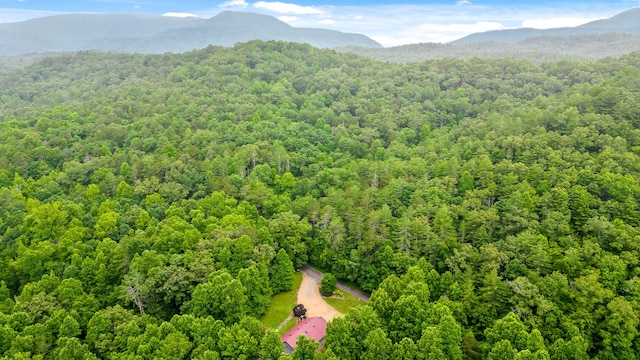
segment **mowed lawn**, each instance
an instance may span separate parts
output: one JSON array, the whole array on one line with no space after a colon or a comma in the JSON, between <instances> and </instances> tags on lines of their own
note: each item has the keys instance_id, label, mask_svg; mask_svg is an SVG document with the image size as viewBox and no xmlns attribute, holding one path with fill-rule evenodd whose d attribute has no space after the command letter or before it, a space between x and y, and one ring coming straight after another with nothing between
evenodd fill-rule
<instances>
[{"instance_id":1,"label":"mowed lawn","mask_svg":"<svg viewBox=\"0 0 640 360\"><path fill-rule=\"evenodd\" d=\"M270 329L274 329L284 321L291 313L293 309L297 304L297 295L302 279L302 271L294 272L294 285L293 290L277 294L272 297L271 301L266 313L259 319L263 324L266 327Z\"/></svg>"},{"instance_id":2,"label":"mowed lawn","mask_svg":"<svg viewBox=\"0 0 640 360\"><path fill-rule=\"evenodd\" d=\"M345 292L341 292L343 297L344 298L324 298L325 301L331 306L340 312L345 314L353 307L364 305L367 303L350 294Z\"/></svg>"},{"instance_id":3,"label":"mowed lawn","mask_svg":"<svg viewBox=\"0 0 640 360\"><path fill-rule=\"evenodd\" d=\"M288 331L294 327L298 322L298 318L296 318L294 317L289 320L286 325L282 327L278 333L281 335L283 335Z\"/></svg>"}]
</instances>

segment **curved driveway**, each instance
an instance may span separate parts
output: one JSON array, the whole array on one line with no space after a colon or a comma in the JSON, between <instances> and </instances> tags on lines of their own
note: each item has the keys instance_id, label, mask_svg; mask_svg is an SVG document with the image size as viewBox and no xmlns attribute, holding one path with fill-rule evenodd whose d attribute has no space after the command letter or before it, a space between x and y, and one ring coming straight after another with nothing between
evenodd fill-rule
<instances>
[{"instance_id":1,"label":"curved driveway","mask_svg":"<svg viewBox=\"0 0 640 360\"><path fill-rule=\"evenodd\" d=\"M338 282L336 287L340 290L348 293L355 296L361 300L365 302L369 302L369 297L365 292L350 287L340 282ZM306 274L313 278L318 282L323 278L323 273L307 265L304 265L301 270Z\"/></svg>"},{"instance_id":2,"label":"curved driveway","mask_svg":"<svg viewBox=\"0 0 640 360\"><path fill-rule=\"evenodd\" d=\"M337 317L344 315L325 302L319 291L319 280L303 269L303 278L298 293L298 299L297 297L298 304L303 304L307 310L306 316L309 317L321 316L328 322Z\"/></svg>"}]
</instances>

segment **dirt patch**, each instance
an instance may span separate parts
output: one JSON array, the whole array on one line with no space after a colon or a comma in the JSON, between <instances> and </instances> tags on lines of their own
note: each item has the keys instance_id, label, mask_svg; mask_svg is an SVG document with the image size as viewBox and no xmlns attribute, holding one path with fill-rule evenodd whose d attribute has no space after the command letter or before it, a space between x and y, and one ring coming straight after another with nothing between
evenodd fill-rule
<instances>
[{"instance_id":1,"label":"dirt patch","mask_svg":"<svg viewBox=\"0 0 640 360\"><path fill-rule=\"evenodd\" d=\"M319 281L305 272L303 272L302 282L298 292L298 297L297 299L299 304L303 304L307 310L306 316L311 317L320 316L329 321L336 317L343 316L343 314L339 312L325 302L320 293L319 288Z\"/></svg>"}]
</instances>

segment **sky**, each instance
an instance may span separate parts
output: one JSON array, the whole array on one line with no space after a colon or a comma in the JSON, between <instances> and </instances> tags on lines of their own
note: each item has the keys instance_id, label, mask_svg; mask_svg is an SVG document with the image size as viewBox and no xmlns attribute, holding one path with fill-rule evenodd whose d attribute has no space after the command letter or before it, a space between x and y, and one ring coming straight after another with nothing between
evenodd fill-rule
<instances>
[{"instance_id":1,"label":"sky","mask_svg":"<svg viewBox=\"0 0 640 360\"><path fill-rule=\"evenodd\" d=\"M322 0L262 1L240 0L213 1L201 0L0 0L0 23L15 22L44 16L69 13L108 13L119 12L155 14L169 16L193 16L209 18L224 10L256 12L271 15L295 27L317 27L363 34L377 41L386 47L427 42L446 43L473 33L493 30L529 27L541 29L579 25L591 21L610 17L625 10L640 6L640 0L609 0L587 1L564 0L556 1L549 0L533 1L478 0L424 1L401 0L396 2L388 0L346 1Z\"/></svg>"}]
</instances>

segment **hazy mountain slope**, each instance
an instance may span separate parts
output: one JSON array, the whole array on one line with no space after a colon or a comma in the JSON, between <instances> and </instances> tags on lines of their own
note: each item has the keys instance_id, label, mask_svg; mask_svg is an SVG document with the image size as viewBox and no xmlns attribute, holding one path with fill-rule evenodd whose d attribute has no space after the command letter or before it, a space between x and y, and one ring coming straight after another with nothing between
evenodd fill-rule
<instances>
[{"instance_id":1,"label":"hazy mountain slope","mask_svg":"<svg viewBox=\"0 0 640 360\"><path fill-rule=\"evenodd\" d=\"M162 52L180 52L205 47L209 45L230 45L255 39L295 41L328 48L352 45L370 47L381 47L378 43L363 35L343 33L331 30L295 28L273 17L259 14L239 12L223 12L210 19L163 17L165 16L129 14L73 14L40 18L18 23L0 24L0 55L17 55L35 52L100 50L157 53Z\"/></svg>"},{"instance_id":2,"label":"hazy mountain slope","mask_svg":"<svg viewBox=\"0 0 640 360\"><path fill-rule=\"evenodd\" d=\"M542 36L529 39L513 44L503 42L489 41L456 45L452 44L441 44L429 43L408 45L390 48L374 49L370 48L352 47L337 49L340 51L351 52L381 60L402 63L416 62L435 59L456 58L466 59L473 58L505 58L528 59L535 63L565 60L593 60L610 56L616 57L636 51L640 51L640 35L614 33L602 35L546 36Z\"/></svg>"},{"instance_id":3,"label":"hazy mountain slope","mask_svg":"<svg viewBox=\"0 0 640 360\"><path fill-rule=\"evenodd\" d=\"M41 61L46 58L53 57L68 55L67 53L62 53L58 52L56 53L33 53L24 55L8 56L0 56L0 74L2 74L16 69L20 69Z\"/></svg>"},{"instance_id":4,"label":"hazy mountain slope","mask_svg":"<svg viewBox=\"0 0 640 360\"><path fill-rule=\"evenodd\" d=\"M634 8L607 19L594 21L577 27L572 27L549 29L544 30L527 28L503 30L498 30L472 34L452 42L450 44L462 44L475 43L489 41L494 41L510 43L516 43L530 38L544 36L561 36L584 35L591 35L615 33L640 34L640 8Z\"/></svg>"},{"instance_id":5,"label":"hazy mountain slope","mask_svg":"<svg viewBox=\"0 0 640 360\"><path fill-rule=\"evenodd\" d=\"M180 42L175 46L180 46L184 39L188 39L183 47L192 46L186 50L204 47L210 44L226 46L231 46L238 42L244 42L254 40L277 40L307 43L320 48L332 48L352 45L368 47L382 47L378 43L363 35L344 33L336 31L323 29L295 28L271 16L253 13L231 12L223 12L208 20L201 26L169 30L161 34L156 35L153 39L153 43L163 44L166 40Z\"/></svg>"},{"instance_id":6,"label":"hazy mountain slope","mask_svg":"<svg viewBox=\"0 0 640 360\"><path fill-rule=\"evenodd\" d=\"M148 37L172 29L190 26L196 26L205 22L205 19L185 18L173 18L160 16L131 14L70 14L34 19L18 23L0 24L0 54L7 55L13 55L30 52L57 51L73 51L89 49L95 49L96 41L105 38Z\"/></svg>"},{"instance_id":7,"label":"hazy mountain slope","mask_svg":"<svg viewBox=\"0 0 640 360\"><path fill-rule=\"evenodd\" d=\"M608 19L594 21L577 27L578 29L592 31L596 31L600 33L611 33L611 32L640 34L640 7L623 12Z\"/></svg>"}]
</instances>

